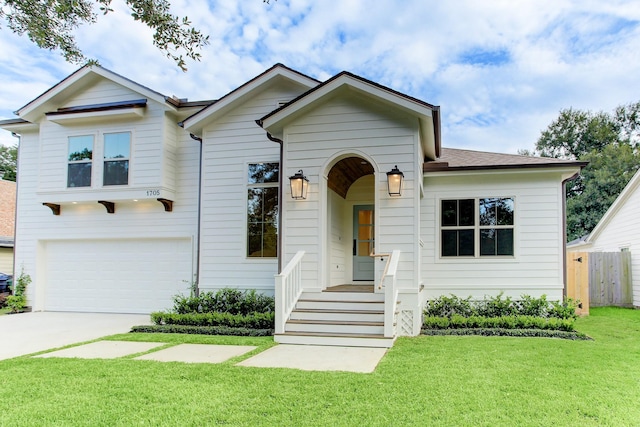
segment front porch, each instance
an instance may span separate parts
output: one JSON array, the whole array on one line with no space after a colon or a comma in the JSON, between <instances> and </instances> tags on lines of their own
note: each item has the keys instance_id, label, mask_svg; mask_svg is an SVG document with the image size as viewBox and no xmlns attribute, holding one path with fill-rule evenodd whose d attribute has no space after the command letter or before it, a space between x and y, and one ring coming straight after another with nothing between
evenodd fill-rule
<instances>
[{"instance_id":1,"label":"front porch","mask_svg":"<svg viewBox=\"0 0 640 427\"><path fill-rule=\"evenodd\" d=\"M321 291L302 289L301 268L304 252L300 251L276 278L276 326L274 340L279 343L290 344L325 345L391 348L396 338L396 324L398 312L398 292L395 278L400 252L395 250L387 259L387 264L380 285L362 285L348 284L329 287Z\"/></svg>"}]
</instances>

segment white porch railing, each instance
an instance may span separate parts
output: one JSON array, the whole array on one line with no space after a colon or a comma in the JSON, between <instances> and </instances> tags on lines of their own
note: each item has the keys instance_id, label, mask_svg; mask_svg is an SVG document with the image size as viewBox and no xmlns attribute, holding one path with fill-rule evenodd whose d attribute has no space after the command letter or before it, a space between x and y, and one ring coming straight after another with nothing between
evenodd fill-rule
<instances>
[{"instance_id":1,"label":"white porch railing","mask_svg":"<svg viewBox=\"0 0 640 427\"><path fill-rule=\"evenodd\" d=\"M387 338L391 338L395 337L396 331L396 316L398 293L396 277L400 255L400 250L393 250L390 257L389 257L382 276L379 287L380 288L385 287L384 336Z\"/></svg>"},{"instance_id":2,"label":"white porch railing","mask_svg":"<svg viewBox=\"0 0 640 427\"><path fill-rule=\"evenodd\" d=\"M280 274L275 275L275 334L283 334L285 330L285 324L297 302L302 292L302 285L301 262L306 251L298 251Z\"/></svg>"}]
</instances>

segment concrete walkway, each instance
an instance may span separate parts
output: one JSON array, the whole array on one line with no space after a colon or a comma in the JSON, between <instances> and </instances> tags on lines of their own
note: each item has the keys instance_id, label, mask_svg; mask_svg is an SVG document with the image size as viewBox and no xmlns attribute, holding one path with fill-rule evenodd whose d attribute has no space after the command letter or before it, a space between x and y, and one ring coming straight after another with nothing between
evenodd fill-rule
<instances>
[{"instance_id":1,"label":"concrete walkway","mask_svg":"<svg viewBox=\"0 0 640 427\"><path fill-rule=\"evenodd\" d=\"M132 326L150 324L150 316L134 314L75 313L49 312L33 312L0 316L1 343L0 348L0 360L6 359L86 341L97 339L109 335L129 332Z\"/></svg>"},{"instance_id":2,"label":"concrete walkway","mask_svg":"<svg viewBox=\"0 0 640 427\"><path fill-rule=\"evenodd\" d=\"M11 358L97 339L110 335L129 332L132 326L150 324L150 315L50 312L34 312L0 316L0 328L2 340L0 344L0 360ZM237 365L248 367L286 368L321 371L341 371L365 373L373 372L387 349L327 346L285 345L281 344L254 355ZM119 358L141 353L136 359L188 363L219 363L252 351L256 347L248 346L184 344L163 348L164 344L121 341L100 341L42 354L36 357L109 358Z\"/></svg>"}]
</instances>

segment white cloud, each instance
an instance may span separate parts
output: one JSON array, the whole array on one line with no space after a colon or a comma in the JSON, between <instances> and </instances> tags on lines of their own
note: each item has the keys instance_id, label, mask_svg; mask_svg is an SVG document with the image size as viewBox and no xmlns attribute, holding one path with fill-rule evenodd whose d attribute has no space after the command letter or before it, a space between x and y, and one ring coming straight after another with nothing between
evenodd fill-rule
<instances>
[{"instance_id":1,"label":"white cloud","mask_svg":"<svg viewBox=\"0 0 640 427\"><path fill-rule=\"evenodd\" d=\"M192 99L210 99L220 97L279 61L321 81L344 69L443 107L443 141L446 146L512 152L520 148L532 148L540 133L563 107L610 111L619 104L638 101L640 96L634 89L640 85L640 2L632 1L559 0L554 2L493 0L482 2L463 0L452 2L417 0L374 2L363 0L325 1L301 0L272 0L268 5L259 0L176 0L171 3L176 14L189 16L194 25L210 35L211 44L202 51L202 62L188 62L189 72L184 74L151 45L151 31L130 19L121 0L114 1L115 12L100 18L98 24L78 29L79 43L89 57L97 57L105 67L158 91ZM66 64L55 54L34 49L27 40L13 35L4 28L0 32L0 51L4 52L0 72L0 118L12 117L11 113L78 67Z\"/></svg>"}]
</instances>

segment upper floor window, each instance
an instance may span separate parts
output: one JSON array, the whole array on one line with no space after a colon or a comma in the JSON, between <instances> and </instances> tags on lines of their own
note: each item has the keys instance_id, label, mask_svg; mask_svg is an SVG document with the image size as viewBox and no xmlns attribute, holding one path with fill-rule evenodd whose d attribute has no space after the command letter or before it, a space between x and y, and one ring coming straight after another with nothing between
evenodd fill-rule
<instances>
[{"instance_id":1,"label":"upper floor window","mask_svg":"<svg viewBox=\"0 0 640 427\"><path fill-rule=\"evenodd\" d=\"M85 135L83 136L72 136L68 138L68 178L67 185L69 188L74 187L91 187L92 165L92 159L94 139L93 135Z\"/></svg>"},{"instance_id":2,"label":"upper floor window","mask_svg":"<svg viewBox=\"0 0 640 427\"><path fill-rule=\"evenodd\" d=\"M479 199L441 200L441 255L445 257L468 256L472 257L481 256L514 256L514 198L480 198Z\"/></svg>"},{"instance_id":3,"label":"upper floor window","mask_svg":"<svg viewBox=\"0 0 640 427\"><path fill-rule=\"evenodd\" d=\"M104 135L104 155L103 186L118 185L128 185L128 179L130 150L131 132L122 132L120 133L110 133Z\"/></svg>"},{"instance_id":4,"label":"upper floor window","mask_svg":"<svg viewBox=\"0 0 640 427\"><path fill-rule=\"evenodd\" d=\"M247 238L247 257L277 257L278 249L278 197L279 163L251 163L248 168L248 181Z\"/></svg>"}]
</instances>

